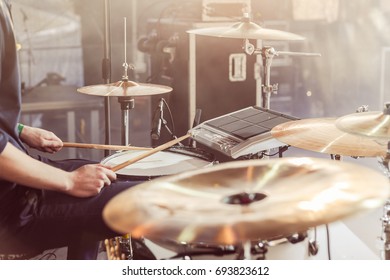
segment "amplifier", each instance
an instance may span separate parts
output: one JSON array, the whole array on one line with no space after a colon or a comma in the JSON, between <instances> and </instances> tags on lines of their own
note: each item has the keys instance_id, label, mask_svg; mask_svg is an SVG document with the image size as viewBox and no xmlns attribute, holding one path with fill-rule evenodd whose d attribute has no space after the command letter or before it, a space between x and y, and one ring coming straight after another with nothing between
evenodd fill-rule
<instances>
[{"instance_id":1,"label":"amplifier","mask_svg":"<svg viewBox=\"0 0 390 280\"><path fill-rule=\"evenodd\" d=\"M251 106L204 122L190 130L189 132L194 140L202 144L218 151L230 157L235 158L242 156L258 153L258 152L284 146L285 144L272 137L271 132L272 128L278 125L289 121L298 120L298 118L267 109L255 106Z\"/></svg>"}]
</instances>

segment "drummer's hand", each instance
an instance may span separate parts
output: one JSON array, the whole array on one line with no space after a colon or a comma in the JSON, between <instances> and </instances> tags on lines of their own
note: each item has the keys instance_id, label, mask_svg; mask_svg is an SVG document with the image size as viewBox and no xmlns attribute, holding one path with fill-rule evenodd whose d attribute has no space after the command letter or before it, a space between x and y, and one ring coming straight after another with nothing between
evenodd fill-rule
<instances>
[{"instance_id":1,"label":"drummer's hand","mask_svg":"<svg viewBox=\"0 0 390 280\"><path fill-rule=\"evenodd\" d=\"M104 186L109 186L112 181L116 180L116 173L100 164L89 164L81 167L71 172L70 173L71 181L71 185L68 191L69 194L74 196L81 197L87 197L94 196L100 193L100 192Z\"/></svg>"},{"instance_id":2,"label":"drummer's hand","mask_svg":"<svg viewBox=\"0 0 390 280\"><path fill-rule=\"evenodd\" d=\"M63 146L63 142L52 132L39 128L32 127L28 126L24 126L22 131L20 134L20 139L30 147L44 152L53 153L58 152Z\"/></svg>"}]
</instances>

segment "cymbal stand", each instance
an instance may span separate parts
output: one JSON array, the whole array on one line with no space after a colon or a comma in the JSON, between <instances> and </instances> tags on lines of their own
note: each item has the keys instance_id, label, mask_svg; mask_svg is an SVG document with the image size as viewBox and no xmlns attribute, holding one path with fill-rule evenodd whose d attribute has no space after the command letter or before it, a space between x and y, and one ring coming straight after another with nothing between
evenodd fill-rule
<instances>
[{"instance_id":1,"label":"cymbal stand","mask_svg":"<svg viewBox=\"0 0 390 280\"><path fill-rule=\"evenodd\" d=\"M242 243L238 248L238 253L237 260L250 260L252 259L251 254L252 256L252 242L250 241L244 241L246 242L242 242ZM264 245L263 249L265 249L261 252L262 257L260 258L263 260L265 260L265 254L268 250L265 243L258 243Z\"/></svg>"},{"instance_id":2,"label":"cymbal stand","mask_svg":"<svg viewBox=\"0 0 390 280\"><path fill-rule=\"evenodd\" d=\"M110 10L111 4L110 0L104 0L104 17L105 21L104 32L104 57L102 63L102 69L104 82L108 85L111 81L111 44L110 21ZM105 123L105 145L109 145L111 141L110 110L110 97L106 96L104 99ZM109 151L107 150L104 152L106 157L109 155Z\"/></svg>"},{"instance_id":3,"label":"cymbal stand","mask_svg":"<svg viewBox=\"0 0 390 280\"><path fill-rule=\"evenodd\" d=\"M277 51L272 47L268 46L264 46L264 47L260 49L255 47L254 45L250 43L248 39L245 39L243 48L248 55L256 54L255 55L261 54L263 60L264 74L263 78L264 82L262 86L262 92L261 101L262 107L266 109L270 109L270 98L271 94L277 94L278 88L278 84L271 84L270 81L271 65L274 57L279 55L302 56L321 56L321 54L317 53L289 52L291 51Z\"/></svg>"},{"instance_id":4,"label":"cymbal stand","mask_svg":"<svg viewBox=\"0 0 390 280\"><path fill-rule=\"evenodd\" d=\"M381 219L382 223L382 235L380 238L381 243L382 241L383 249L383 253L382 257L386 260L390 260L390 197L385 203L383 207L383 215ZM389 178L390 178L390 171L389 167L390 157L390 140L388 143L388 148L386 156L384 157L379 158L379 162L385 175Z\"/></svg>"},{"instance_id":5,"label":"cymbal stand","mask_svg":"<svg viewBox=\"0 0 390 280\"><path fill-rule=\"evenodd\" d=\"M121 144L126 146L130 144L129 136L130 134L130 109L134 109L135 105L134 98L129 96L122 96L118 97L118 101L121 105L121 121L122 119L121 128ZM126 16L124 19L124 62L123 64L124 72L122 76L122 82L129 82L128 73L128 69L134 69L134 66L127 63L127 49L126 20Z\"/></svg>"}]
</instances>

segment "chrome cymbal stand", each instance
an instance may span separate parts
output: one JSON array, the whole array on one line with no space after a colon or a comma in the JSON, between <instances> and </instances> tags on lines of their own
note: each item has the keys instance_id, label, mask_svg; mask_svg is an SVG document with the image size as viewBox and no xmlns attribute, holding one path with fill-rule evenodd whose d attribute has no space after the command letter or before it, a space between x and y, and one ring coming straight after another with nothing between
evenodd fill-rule
<instances>
[{"instance_id":1,"label":"chrome cymbal stand","mask_svg":"<svg viewBox=\"0 0 390 280\"><path fill-rule=\"evenodd\" d=\"M121 139L122 145L130 145L130 110L134 108L135 104L134 98L130 96L118 96L118 101L121 105L121 117L122 121L121 126ZM133 260L133 253L131 233L120 236L119 239L119 245L124 255L124 258L128 260ZM122 76L122 82L129 82L128 75L128 69L134 69L134 66L127 63L127 31L126 26L127 24L126 17L124 17L124 62L123 64L124 72Z\"/></svg>"},{"instance_id":2,"label":"chrome cymbal stand","mask_svg":"<svg viewBox=\"0 0 390 280\"><path fill-rule=\"evenodd\" d=\"M109 84L111 81L111 44L110 21L110 12L111 4L110 0L104 0L104 24L105 22L104 29L104 57L102 63L102 67L103 77L104 83ZM106 96L104 99L105 124L105 144L109 145L111 142L111 136L110 113L111 115L110 108L110 97ZM104 153L106 157L109 155L109 150L105 150Z\"/></svg>"},{"instance_id":3,"label":"chrome cymbal stand","mask_svg":"<svg viewBox=\"0 0 390 280\"><path fill-rule=\"evenodd\" d=\"M122 145L126 145L126 146L130 144L130 110L133 109L135 105L134 98L130 96L118 96L118 101L121 105L121 117L122 121L121 126L121 139ZM129 68L134 69L133 65L127 63L127 41L126 20L126 16L124 19L124 62L123 64L124 72L122 76L122 82L129 82L128 73Z\"/></svg>"},{"instance_id":4,"label":"chrome cymbal stand","mask_svg":"<svg viewBox=\"0 0 390 280\"><path fill-rule=\"evenodd\" d=\"M382 223L382 234L380 238L382 245L383 250L382 254L382 258L386 260L390 260L390 197L385 203L383 207L383 215L381 219ZM390 157L390 140L388 143L388 148L386 156L384 157L379 158L380 168L381 166L382 170L386 176L390 179L390 171L389 167Z\"/></svg>"},{"instance_id":5,"label":"chrome cymbal stand","mask_svg":"<svg viewBox=\"0 0 390 280\"><path fill-rule=\"evenodd\" d=\"M383 253L382 257L386 260L390 260L390 200L387 200L383 208L383 217L381 218L382 222L382 233L381 240L383 243Z\"/></svg>"},{"instance_id":6,"label":"chrome cymbal stand","mask_svg":"<svg viewBox=\"0 0 390 280\"><path fill-rule=\"evenodd\" d=\"M274 57L279 55L302 56L321 56L321 54L317 53L290 52L288 51L276 51L273 47L267 46L260 49L255 47L254 45L250 43L248 39L245 39L243 48L248 55L256 54L261 54L263 60L264 74L264 78L263 76L264 83L262 86L262 92L261 101L262 107L266 109L270 109L270 98L271 94L277 94L278 88L278 84L271 84L270 80L271 66Z\"/></svg>"}]
</instances>

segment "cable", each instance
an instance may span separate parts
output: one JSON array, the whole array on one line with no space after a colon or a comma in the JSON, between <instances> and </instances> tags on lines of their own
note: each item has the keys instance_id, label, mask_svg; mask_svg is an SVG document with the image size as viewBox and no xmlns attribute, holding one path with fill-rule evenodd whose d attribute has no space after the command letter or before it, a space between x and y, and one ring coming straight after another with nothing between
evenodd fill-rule
<instances>
[{"instance_id":1,"label":"cable","mask_svg":"<svg viewBox=\"0 0 390 280\"><path fill-rule=\"evenodd\" d=\"M330 236L328 224L326 224L325 227L326 227L327 243L328 261L329 260L331 260L330 242Z\"/></svg>"},{"instance_id":2,"label":"cable","mask_svg":"<svg viewBox=\"0 0 390 280\"><path fill-rule=\"evenodd\" d=\"M172 133L175 137L176 134L175 129L175 125L172 113L170 108L168 104L164 98L161 98L163 101L169 113L171 122L172 124Z\"/></svg>"}]
</instances>

